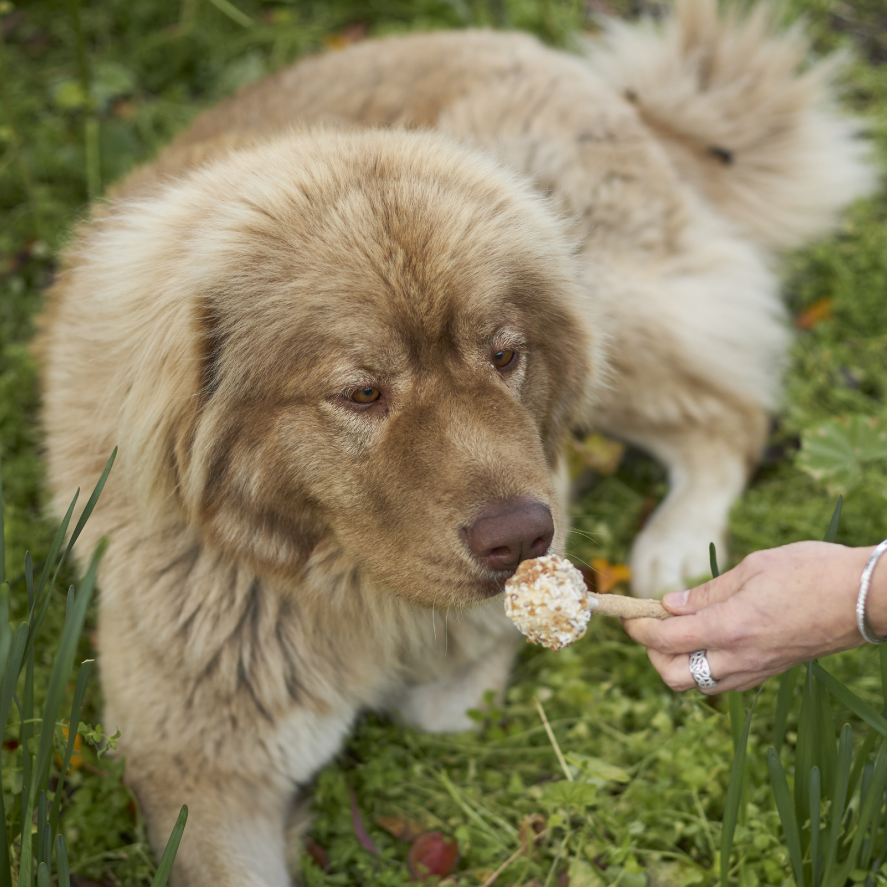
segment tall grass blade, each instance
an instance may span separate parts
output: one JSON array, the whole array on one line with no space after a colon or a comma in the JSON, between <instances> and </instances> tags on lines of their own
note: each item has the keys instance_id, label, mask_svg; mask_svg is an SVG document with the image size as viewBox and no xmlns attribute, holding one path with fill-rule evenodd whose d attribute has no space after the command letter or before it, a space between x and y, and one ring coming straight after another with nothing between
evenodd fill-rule
<instances>
[{"instance_id":1,"label":"tall grass blade","mask_svg":"<svg viewBox=\"0 0 887 887\"><path fill-rule=\"evenodd\" d=\"M45 791L41 790L38 799L36 824L37 830L37 858L38 868L40 863L47 861L46 851L47 851L45 830L47 822L47 803Z\"/></svg>"},{"instance_id":2,"label":"tall grass blade","mask_svg":"<svg viewBox=\"0 0 887 887\"><path fill-rule=\"evenodd\" d=\"M65 536L79 493L79 488L74 496L65 516L56 533L48 555L44 565L34 599L29 601L32 617L36 605L42 600L41 595L56 562L60 548Z\"/></svg>"},{"instance_id":3,"label":"tall grass blade","mask_svg":"<svg viewBox=\"0 0 887 887\"><path fill-rule=\"evenodd\" d=\"M0 768L0 887L12 887L11 882L11 874L9 854L9 847L10 843L7 830L5 803L2 790L2 768Z\"/></svg>"},{"instance_id":4,"label":"tall grass blade","mask_svg":"<svg viewBox=\"0 0 887 887\"><path fill-rule=\"evenodd\" d=\"M65 841L62 835L58 834L55 841L56 855L56 863L58 887L71 887L69 866Z\"/></svg>"},{"instance_id":5,"label":"tall grass blade","mask_svg":"<svg viewBox=\"0 0 887 887\"><path fill-rule=\"evenodd\" d=\"M774 731L774 746L779 753L784 742L788 716L798 677L801 671L801 665L796 665L780 675L775 714Z\"/></svg>"},{"instance_id":6,"label":"tall grass blade","mask_svg":"<svg viewBox=\"0 0 887 887\"><path fill-rule=\"evenodd\" d=\"M835 542L842 509L843 500L843 496L839 496L838 500L826 532L823 541L831 543Z\"/></svg>"},{"instance_id":7,"label":"tall grass blade","mask_svg":"<svg viewBox=\"0 0 887 887\"><path fill-rule=\"evenodd\" d=\"M29 550L25 555L25 577L29 606L29 611L33 613L34 601L33 568L33 566Z\"/></svg>"},{"instance_id":8,"label":"tall grass blade","mask_svg":"<svg viewBox=\"0 0 887 887\"><path fill-rule=\"evenodd\" d=\"M819 842L820 832L821 804L821 779L819 767L815 767L810 771L809 782L809 790L808 794L810 803L809 813L810 821L810 850L811 872L811 884L815 887L819 887L822 860L820 854Z\"/></svg>"},{"instance_id":9,"label":"tall grass blade","mask_svg":"<svg viewBox=\"0 0 887 887\"><path fill-rule=\"evenodd\" d=\"M796 818L798 823L805 823L809 810L809 773L816 763L815 744L815 711L814 684L812 671L808 668L805 679L798 722L795 761L794 796ZM800 833L803 850L805 850L809 837L807 831Z\"/></svg>"},{"instance_id":10,"label":"tall grass blade","mask_svg":"<svg viewBox=\"0 0 887 887\"><path fill-rule=\"evenodd\" d=\"M881 737L876 731L870 731L861 745L856 755L856 760L851 771L848 792L851 797L854 794L860 781L864 768L870 757L877 741Z\"/></svg>"},{"instance_id":11,"label":"tall grass blade","mask_svg":"<svg viewBox=\"0 0 887 887\"><path fill-rule=\"evenodd\" d=\"M67 742L59 776L54 795L49 822L54 832L58 832L58 822L64 786L75 744L83 702L88 684L95 664L94 660L87 660L82 663L79 672L70 714Z\"/></svg>"},{"instance_id":12,"label":"tall grass blade","mask_svg":"<svg viewBox=\"0 0 887 887\"><path fill-rule=\"evenodd\" d=\"M745 778L745 766L747 750L747 741L753 713L762 690L758 690L746 717L744 727L736 744L733 763L725 801L720 850L720 880L722 887L727 887L729 864L735 830L739 815L739 809L742 801Z\"/></svg>"},{"instance_id":13,"label":"tall grass blade","mask_svg":"<svg viewBox=\"0 0 887 887\"><path fill-rule=\"evenodd\" d=\"M852 755L852 729L849 724L845 724L840 735L837 757L837 762L829 816L829 831L826 841L822 874L822 884L828 884L832 869L837 858L841 832L841 826L847 801Z\"/></svg>"},{"instance_id":14,"label":"tall grass blade","mask_svg":"<svg viewBox=\"0 0 887 887\"><path fill-rule=\"evenodd\" d=\"M38 748L36 773L41 774L49 762L52 749L54 726L72 667L87 610L93 593L98 565L106 546L105 539L97 546L75 599L71 616L66 622L54 663L46 693L42 727Z\"/></svg>"},{"instance_id":15,"label":"tall grass blade","mask_svg":"<svg viewBox=\"0 0 887 887\"><path fill-rule=\"evenodd\" d=\"M842 683L835 678L818 663L813 663L811 671L819 682L823 684L835 698L883 736L887 736L887 720L866 702L861 699Z\"/></svg>"},{"instance_id":16,"label":"tall grass blade","mask_svg":"<svg viewBox=\"0 0 887 887\"><path fill-rule=\"evenodd\" d=\"M37 883L38 887L51 887L51 884L49 871L49 867L45 861L38 864L37 873Z\"/></svg>"},{"instance_id":17,"label":"tall grass blade","mask_svg":"<svg viewBox=\"0 0 887 887\"><path fill-rule=\"evenodd\" d=\"M105 483L116 458L118 448L115 447L91 495L84 508L72 534L65 552L65 559L79 537L85 524L92 513L104 487Z\"/></svg>"},{"instance_id":18,"label":"tall grass blade","mask_svg":"<svg viewBox=\"0 0 887 887\"><path fill-rule=\"evenodd\" d=\"M718 578L720 574L720 571L718 566L716 550L714 543L712 541L709 546L710 564L711 573L713 578Z\"/></svg>"},{"instance_id":19,"label":"tall grass blade","mask_svg":"<svg viewBox=\"0 0 887 887\"><path fill-rule=\"evenodd\" d=\"M13 701L16 686L21 669L23 657L26 649L28 633L28 622L22 622L18 627L13 638L9 655L4 672L2 690L0 690L0 728L5 733L10 709Z\"/></svg>"},{"instance_id":20,"label":"tall grass blade","mask_svg":"<svg viewBox=\"0 0 887 887\"><path fill-rule=\"evenodd\" d=\"M186 823L188 815L188 805L183 805L160 861L156 874L150 887L165 887L170 875L172 867Z\"/></svg>"},{"instance_id":21,"label":"tall grass blade","mask_svg":"<svg viewBox=\"0 0 887 887\"><path fill-rule=\"evenodd\" d=\"M833 783L837 757L836 738L836 730L828 693L820 684L818 680L813 680L814 696L814 710L813 715L814 731L814 764L820 768L823 783L827 793Z\"/></svg>"},{"instance_id":22,"label":"tall grass blade","mask_svg":"<svg viewBox=\"0 0 887 887\"><path fill-rule=\"evenodd\" d=\"M0 586L5 582L5 533L4 514L2 504L3 500L2 489L2 468L0 468Z\"/></svg>"},{"instance_id":23,"label":"tall grass blade","mask_svg":"<svg viewBox=\"0 0 887 887\"><path fill-rule=\"evenodd\" d=\"M34 734L34 652L32 647L26 651L25 662L25 679L21 710L20 746L22 750L22 827L21 870L27 871L28 879L25 883L31 885L34 873L32 866L33 842L31 836L31 824L36 798L35 792L37 784L36 773L30 750L30 741Z\"/></svg>"},{"instance_id":24,"label":"tall grass blade","mask_svg":"<svg viewBox=\"0 0 887 887\"><path fill-rule=\"evenodd\" d=\"M867 834L875 812L880 809L881 799L887 786L887 743L882 742L876 759L869 789L861 803L856 828L848 854L834 881L835 885L844 885L851 871L856 868L863 842Z\"/></svg>"},{"instance_id":25,"label":"tall grass blade","mask_svg":"<svg viewBox=\"0 0 887 887\"><path fill-rule=\"evenodd\" d=\"M800 836L798 821L789 791L787 782L783 768L775 749L769 748L767 755L772 787L777 808L783 827L790 859L797 887L805 887Z\"/></svg>"},{"instance_id":26,"label":"tall grass blade","mask_svg":"<svg viewBox=\"0 0 887 887\"><path fill-rule=\"evenodd\" d=\"M39 776L49 767L55 723L70 673L89 603L93 593L98 565L106 546L106 540L102 540L96 548L73 605L73 612L66 622L53 666L45 698L43 717L34 773ZM30 783L24 782L23 799L27 796L28 802L22 823L30 822L30 812L33 808L37 784L36 780ZM22 848L22 868L31 861L30 842L24 841Z\"/></svg>"}]
</instances>

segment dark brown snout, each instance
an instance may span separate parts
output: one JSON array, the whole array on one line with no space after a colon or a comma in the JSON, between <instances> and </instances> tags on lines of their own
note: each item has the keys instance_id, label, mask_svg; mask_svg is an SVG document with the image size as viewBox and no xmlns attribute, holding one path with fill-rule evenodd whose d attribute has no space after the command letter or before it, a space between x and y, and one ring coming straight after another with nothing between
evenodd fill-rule
<instances>
[{"instance_id":1,"label":"dark brown snout","mask_svg":"<svg viewBox=\"0 0 887 887\"><path fill-rule=\"evenodd\" d=\"M475 521L462 531L464 540L473 557L481 564L494 570L515 570L521 561L545 555L550 545L554 534L554 526L550 510L541 503L526 499L499 502L487 507Z\"/></svg>"}]
</instances>

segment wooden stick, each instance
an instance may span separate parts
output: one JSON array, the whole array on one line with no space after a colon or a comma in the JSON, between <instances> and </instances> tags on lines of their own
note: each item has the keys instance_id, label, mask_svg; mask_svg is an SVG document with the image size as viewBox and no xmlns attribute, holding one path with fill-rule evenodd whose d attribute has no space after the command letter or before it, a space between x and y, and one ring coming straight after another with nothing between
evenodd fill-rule
<instances>
[{"instance_id":1,"label":"wooden stick","mask_svg":"<svg viewBox=\"0 0 887 887\"><path fill-rule=\"evenodd\" d=\"M615 594L601 594L589 593L590 597L597 602L592 614L614 616L626 619L641 618L651 618L662 619L669 618L671 615L663 606L659 600L651 599L641 599Z\"/></svg>"}]
</instances>

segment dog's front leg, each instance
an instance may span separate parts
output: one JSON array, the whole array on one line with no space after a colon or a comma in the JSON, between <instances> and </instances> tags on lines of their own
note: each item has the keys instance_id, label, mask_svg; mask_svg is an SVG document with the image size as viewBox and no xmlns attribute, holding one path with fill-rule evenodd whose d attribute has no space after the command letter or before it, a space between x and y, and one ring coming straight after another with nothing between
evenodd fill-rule
<instances>
[{"instance_id":1,"label":"dog's front leg","mask_svg":"<svg viewBox=\"0 0 887 887\"><path fill-rule=\"evenodd\" d=\"M436 681L421 684L407 689L393 707L409 722L431 732L454 732L471 729L476 725L465 712L482 705L485 692L492 690L499 696L503 693L510 671L519 637L516 631L510 631L495 642L481 658L467 663Z\"/></svg>"},{"instance_id":2,"label":"dog's front leg","mask_svg":"<svg viewBox=\"0 0 887 887\"><path fill-rule=\"evenodd\" d=\"M262 782L214 767L209 761L191 758L183 753L162 760L136 756L127 758L127 781L135 790L146 817L150 841L158 853L164 847L183 803L188 804L188 818L172 873L171 884L175 887L288 887L290 881L286 865L285 833L286 817L292 792L290 787L267 781Z\"/></svg>"}]
</instances>

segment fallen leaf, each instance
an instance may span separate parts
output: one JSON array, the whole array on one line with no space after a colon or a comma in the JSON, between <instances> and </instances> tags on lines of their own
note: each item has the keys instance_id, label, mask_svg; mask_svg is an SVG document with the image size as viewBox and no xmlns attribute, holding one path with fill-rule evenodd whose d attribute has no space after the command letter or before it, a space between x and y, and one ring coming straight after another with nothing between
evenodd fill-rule
<instances>
[{"instance_id":1,"label":"fallen leaf","mask_svg":"<svg viewBox=\"0 0 887 887\"><path fill-rule=\"evenodd\" d=\"M304 845L305 852L322 871L327 871L329 867L329 859L327 854L323 847L310 838L306 838Z\"/></svg>"},{"instance_id":2,"label":"fallen leaf","mask_svg":"<svg viewBox=\"0 0 887 887\"><path fill-rule=\"evenodd\" d=\"M600 474L609 475L614 473L618 468L623 458L626 448L625 444L595 432L591 432L580 440L570 438L567 448L567 454L568 470L571 478L575 479L587 469L592 469Z\"/></svg>"},{"instance_id":3,"label":"fallen leaf","mask_svg":"<svg viewBox=\"0 0 887 887\"><path fill-rule=\"evenodd\" d=\"M630 581L632 575L630 567L624 564L612 564L605 558L596 558L591 561L591 571L590 575L593 585L592 590L605 595L618 585ZM589 577L589 571L585 571L587 582Z\"/></svg>"},{"instance_id":4,"label":"fallen leaf","mask_svg":"<svg viewBox=\"0 0 887 887\"><path fill-rule=\"evenodd\" d=\"M367 832L363 824L362 818L357 803L356 796L352 787L349 784L347 787L350 799L353 829L356 837L363 848L374 855L378 855L379 851Z\"/></svg>"},{"instance_id":5,"label":"fallen leaf","mask_svg":"<svg viewBox=\"0 0 887 887\"><path fill-rule=\"evenodd\" d=\"M69 765L68 773L77 769L85 763L79 752L82 738L79 733L75 736L73 749ZM58 754L55 755L56 765L62 767L62 756ZM66 741L69 735L69 727L62 727L62 731Z\"/></svg>"},{"instance_id":6,"label":"fallen leaf","mask_svg":"<svg viewBox=\"0 0 887 887\"><path fill-rule=\"evenodd\" d=\"M827 297L817 301L799 314L795 319L795 325L798 329L805 330L811 329L818 324L825 321L831 320L833 316L833 298Z\"/></svg>"},{"instance_id":7,"label":"fallen leaf","mask_svg":"<svg viewBox=\"0 0 887 887\"><path fill-rule=\"evenodd\" d=\"M374 821L382 828L399 840L407 842L413 841L423 833L423 828L419 823L400 816L377 816Z\"/></svg>"},{"instance_id":8,"label":"fallen leaf","mask_svg":"<svg viewBox=\"0 0 887 887\"><path fill-rule=\"evenodd\" d=\"M525 856L531 856L534 845L538 837L545 830L545 821L543 817L538 814L526 815L523 820L519 823L518 829L519 839Z\"/></svg>"},{"instance_id":9,"label":"fallen leaf","mask_svg":"<svg viewBox=\"0 0 887 887\"><path fill-rule=\"evenodd\" d=\"M447 839L439 831L431 831L423 834L416 838L411 847L408 857L408 863L411 879L417 881L425 881L432 877L444 877L452 872L459 860L458 843L453 839Z\"/></svg>"},{"instance_id":10,"label":"fallen leaf","mask_svg":"<svg viewBox=\"0 0 887 887\"><path fill-rule=\"evenodd\" d=\"M344 49L353 44L361 41L366 38L369 30L367 25L359 23L350 26L340 33L327 36L323 40L325 47L331 50L339 50Z\"/></svg>"}]
</instances>

